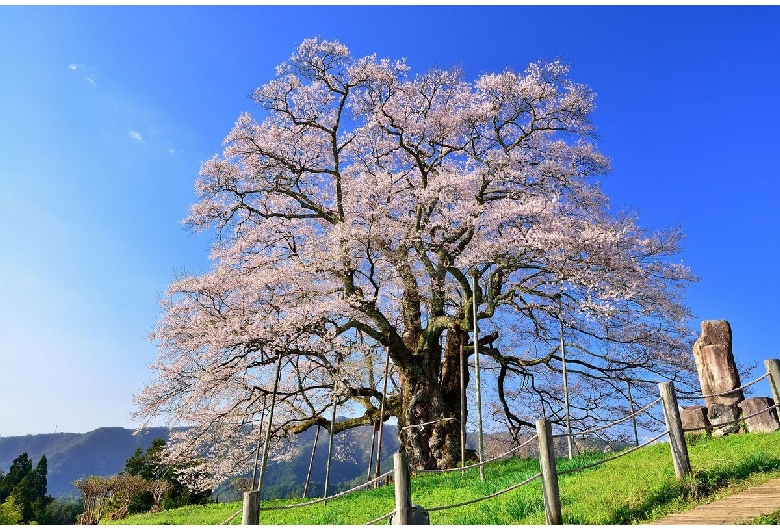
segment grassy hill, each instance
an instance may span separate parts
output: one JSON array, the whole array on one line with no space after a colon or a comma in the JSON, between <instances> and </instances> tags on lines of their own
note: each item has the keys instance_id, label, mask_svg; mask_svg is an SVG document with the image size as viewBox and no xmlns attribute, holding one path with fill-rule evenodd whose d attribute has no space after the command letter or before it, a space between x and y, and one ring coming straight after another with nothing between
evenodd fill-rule
<instances>
[{"instance_id":1,"label":"grassy hill","mask_svg":"<svg viewBox=\"0 0 780 530\"><path fill-rule=\"evenodd\" d=\"M747 434L716 438L703 437L691 443L689 449L694 475L680 482L675 477L668 445L663 443L643 448L615 460L584 470L561 475L559 481L564 524L630 524L650 521L661 517L780 476L780 432L765 434ZM486 466L486 481L481 483L477 471L417 475L412 480L412 499L414 503L430 508L481 498L518 483L538 472L538 462L532 458L515 458ZM260 524L363 524L394 509L394 494L391 486L374 490L357 492L335 500L302 508L261 512ZM491 499L461 507L429 513L431 524L545 524L540 484L538 480ZM240 502L188 507L152 515L138 515L119 522L125 524L219 524L242 507ZM566 457L558 460L559 473L604 459L603 453L588 453L569 461ZM263 501L263 507L291 504L294 500ZM240 515L231 523L240 524Z\"/></svg>"}]
</instances>

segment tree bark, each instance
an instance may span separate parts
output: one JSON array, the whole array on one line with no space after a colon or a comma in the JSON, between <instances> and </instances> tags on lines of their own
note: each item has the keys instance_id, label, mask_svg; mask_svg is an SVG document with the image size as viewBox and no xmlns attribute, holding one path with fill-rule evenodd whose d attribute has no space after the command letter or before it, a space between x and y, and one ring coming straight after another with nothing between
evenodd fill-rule
<instances>
[{"instance_id":1,"label":"tree bark","mask_svg":"<svg viewBox=\"0 0 780 530\"><path fill-rule=\"evenodd\" d=\"M400 368L402 391L402 406L399 418L399 433L401 445L408 455L410 466L414 469L446 469L456 467L460 460L460 389L459 344L454 334L448 334L444 354L438 344L434 343L411 356Z\"/></svg>"}]
</instances>

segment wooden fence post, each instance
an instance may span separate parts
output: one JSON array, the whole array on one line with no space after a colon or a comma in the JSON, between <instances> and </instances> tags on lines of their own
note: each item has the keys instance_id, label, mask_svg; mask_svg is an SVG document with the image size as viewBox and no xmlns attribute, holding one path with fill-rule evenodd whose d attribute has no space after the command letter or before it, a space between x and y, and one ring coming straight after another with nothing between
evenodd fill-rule
<instances>
[{"instance_id":1,"label":"wooden fence post","mask_svg":"<svg viewBox=\"0 0 780 530\"><path fill-rule=\"evenodd\" d=\"M259 497L260 493L257 489L252 491L244 492L243 497L243 506L242 525L259 525Z\"/></svg>"},{"instance_id":2,"label":"wooden fence post","mask_svg":"<svg viewBox=\"0 0 780 530\"><path fill-rule=\"evenodd\" d=\"M768 359L764 361L766 369L769 374L769 384L775 404L780 404L780 360L776 359Z\"/></svg>"},{"instance_id":3,"label":"wooden fence post","mask_svg":"<svg viewBox=\"0 0 780 530\"><path fill-rule=\"evenodd\" d=\"M548 420L541 418L536 421L536 426L539 449L539 459L542 476L543 492L546 521L548 525L562 525L562 519L557 472L555 462L554 442L552 436L551 424Z\"/></svg>"},{"instance_id":4,"label":"wooden fence post","mask_svg":"<svg viewBox=\"0 0 780 530\"><path fill-rule=\"evenodd\" d=\"M406 525L411 523L411 488L407 457L405 452L401 451L394 454L394 482L395 492L396 510L392 520L392 524L397 525Z\"/></svg>"},{"instance_id":5,"label":"wooden fence post","mask_svg":"<svg viewBox=\"0 0 780 530\"><path fill-rule=\"evenodd\" d=\"M674 386L672 382L659 383L659 389L662 400L666 425L669 432L670 445L676 477L679 479L691 474L691 470L687 448L684 437L682 427Z\"/></svg>"}]
</instances>

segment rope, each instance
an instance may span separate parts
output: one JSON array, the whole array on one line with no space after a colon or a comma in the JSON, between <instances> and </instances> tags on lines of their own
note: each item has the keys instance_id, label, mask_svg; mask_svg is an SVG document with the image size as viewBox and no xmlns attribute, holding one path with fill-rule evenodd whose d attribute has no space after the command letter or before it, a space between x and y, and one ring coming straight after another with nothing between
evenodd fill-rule
<instances>
[{"instance_id":1,"label":"rope","mask_svg":"<svg viewBox=\"0 0 780 530\"><path fill-rule=\"evenodd\" d=\"M615 426L650 409L651 408L662 400L660 397L655 400L644 407L625 417L606 425L577 433L573 433L572 436L580 436L580 437L598 432ZM553 436L553 438L568 437L568 434L558 434Z\"/></svg>"},{"instance_id":2,"label":"rope","mask_svg":"<svg viewBox=\"0 0 780 530\"><path fill-rule=\"evenodd\" d=\"M749 387L765 378L770 375L766 373L758 378L740 387L730 390L718 393L706 395L683 396L679 396L679 399L692 400L703 399L722 396L731 394L735 392L743 390ZM679 394L686 394L686 392L676 392Z\"/></svg>"},{"instance_id":3,"label":"rope","mask_svg":"<svg viewBox=\"0 0 780 530\"><path fill-rule=\"evenodd\" d=\"M634 447L622 452L600 461L587 464L575 469L558 472L558 475L562 475L579 471L600 465L615 459L619 458L639 449L648 445L666 435L670 432L667 430L640 445Z\"/></svg>"},{"instance_id":4,"label":"rope","mask_svg":"<svg viewBox=\"0 0 780 530\"><path fill-rule=\"evenodd\" d=\"M424 427L425 426L441 422L450 421L457 421L457 419L455 418L442 418L440 419L434 420L427 422L419 424L411 425L404 427L401 428L401 430Z\"/></svg>"},{"instance_id":5,"label":"rope","mask_svg":"<svg viewBox=\"0 0 780 530\"><path fill-rule=\"evenodd\" d=\"M316 499L302 503L288 505L276 506L260 507L259 511L266 511L290 509L308 506L338 498L362 489L373 483L385 479L395 472L391 470L363 484L325 498Z\"/></svg>"},{"instance_id":6,"label":"rope","mask_svg":"<svg viewBox=\"0 0 780 530\"><path fill-rule=\"evenodd\" d=\"M365 523L365 525L372 525L378 522L391 517L397 512L394 510L378 518Z\"/></svg>"},{"instance_id":7,"label":"rope","mask_svg":"<svg viewBox=\"0 0 780 530\"><path fill-rule=\"evenodd\" d=\"M541 472L540 472L515 485L509 487L484 497L479 498L451 505L442 506L431 508L427 508L428 512L438 511L455 508L483 501L503 494L520 487L532 481L541 476Z\"/></svg>"},{"instance_id":8,"label":"rope","mask_svg":"<svg viewBox=\"0 0 780 530\"><path fill-rule=\"evenodd\" d=\"M467 470L487 464L498 460L515 451L520 449L537 438L537 434L533 436L519 445L508 450L503 453L482 462L480 462L461 467L453 468L442 470L435 469L431 470L420 470L414 472L419 474L434 473L444 473Z\"/></svg>"},{"instance_id":9,"label":"rope","mask_svg":"<svg viewBox=\"0 0 780 530\"><path fill-rule=\"evenodd\" d=\"M243 509L243 507L237 511L233 514L227 519L221 523L219 524L222 525L226 525L230 523L236 516L242 513Z\"/></svg>"},{"instance_id":10,"label":"rope","mask_svg":"<svg viewBox=\"0 0 780 530\"><path fill-rule=\"evenodd\" d=\"M710 424L709 429L718 428L738 423L744 420L760 415L773 409L779 408L777 403L765 409L747 416L742 417L726 422L718 424ZM694 427L684 428L682 432L687 432L707 430L709 427Z\"/></svg>"}]
</instances>

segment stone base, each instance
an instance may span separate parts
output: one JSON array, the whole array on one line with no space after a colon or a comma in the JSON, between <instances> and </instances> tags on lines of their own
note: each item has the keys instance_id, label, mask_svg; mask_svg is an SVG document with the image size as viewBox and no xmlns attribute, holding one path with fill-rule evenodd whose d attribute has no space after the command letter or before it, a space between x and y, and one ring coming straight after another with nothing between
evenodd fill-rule
<instances>
[{"instance_id":1,"label":"stone base","mask_svg":"<svg viewBox=\"0 0 780 530\"><path fill-rule=\"evenodd\" d=\"M774 405L773 399L766 397L749 398L739 403L738 405L742 412L742 417L746 417L758 413L756 416L746 418L745 422L748 432L752 433L755 432L759 433L774 432L780 428L776 409L768 410L765 409Z\"/></svg>"},{"instance_id":2,"label":"stone base","mask_svg":"<svg viewBox=\"0 0 780 530\"><path fill-rule=\"evenodd\" d=\"M705 407L697 406L688 406L686 407L680 407L679 409L682 426L686 434L693 434L710 433L711 429L710 423L707 414L707 410Z\"/></svg>"},{"instance_id":3,"label":"stone base","mask_svg":"<svg viewBox=\"0 0 780 530\"><path fill-rule=\"evenodd\" d=\"M740 427L739 423L728 423L738 419L739 409L738 405L730 405L715 403L708 407L708 418L712 428L712 435L717 437L739 432ZM721 425L727 423L727 425Z\"/></svg>"}]
</instances>

